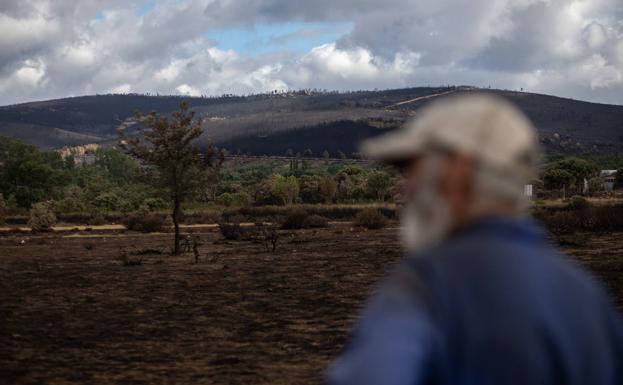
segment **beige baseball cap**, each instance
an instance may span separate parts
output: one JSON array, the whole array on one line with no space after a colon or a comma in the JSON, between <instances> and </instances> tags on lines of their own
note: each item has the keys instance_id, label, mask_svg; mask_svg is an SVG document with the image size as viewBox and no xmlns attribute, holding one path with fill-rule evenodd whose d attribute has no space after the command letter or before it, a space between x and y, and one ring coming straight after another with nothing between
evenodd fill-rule
<instances>
[{"instance_id":1,"label":"beige baseball cap","mask_svg":"<svg viewBox=\"0 0 623 385\"><path fill-rule=\"evenodd\" d=\"M457 96L445 97L426 106L405 127L391 133L365 141L361 147L361 152L369 158L389 163L401 163L429 152L439 150L464 153L502 173L509 173L526 180L534 177L536 165L540 157L540 149L536 130L527 117L516 107L502 98L487 94L470 93Z\"/></svg>"}]
</instances>

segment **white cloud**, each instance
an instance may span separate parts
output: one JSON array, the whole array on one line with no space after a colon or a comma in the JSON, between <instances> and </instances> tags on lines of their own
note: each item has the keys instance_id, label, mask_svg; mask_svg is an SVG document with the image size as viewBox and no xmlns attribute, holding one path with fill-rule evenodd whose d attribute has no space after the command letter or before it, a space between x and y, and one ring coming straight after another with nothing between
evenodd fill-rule
<instances>
[{"instance_id":1,"label":"white cloud","mask_svg":"<svg viewBox=\"0 0 623 385\"><path fill-rule=\"evenodd\" d=\"M359 79L363 80L373 78L378 75L378 68L374 65L372 56L369 51L359 47L354 49L346 50L336 49L336 43L330 43L314 48L300 60L302 65L312 66L328 74L340 76L346 78Z\"/></svg>"},{"instance_id":2,"label":"white cloud","mask_svg":"<svg viewBox=\"0 0 623 385\"><path fill-rule=\"evenodd\" d=\"M178 93L182 95L195 96L200 96L201 94L199 90L187 84L182 84L175 88L175 89Z\"/></svg>"},{"instance_id":3,"label":"white cloud","mask_svg":"<svg viewBox=\"0 0 623 385\"><path fill-rule=\"evenodd\" d=\"M37 87L43 83L46 70L45 64L40 60L32 60L30 59L25 61L12 73L8 76L0 80L0 90L4 93L9 92L13 89L21 89L27 93L32 93Z\"/></svg>"},{"instance_id":4,"label":"white cloud","mask_svg":"<svg viewBox=\"0 0 623 385\"><path fill-rule=\"evenodd\" d=\"M21 51L27 51L49 41L50 39L58 36L61 30L58 20L51 17L47 14L48 10L44 7L45 3L33 10L34 12L26 17L21 18L13 17L7 14L0 12L0 50L3 52L2 57L8 53L14 54Z\"/></svg>"},{"instance_id":5,"label":"white cloud","mask_svg":"<svg viewBox=\"0 0 623 385\"><path fill-rule=\"evenodd\" d=\"M609 64L601 55L596 54L579 67L579 71L586 79L586 81L590 82L590 87L594 89L614 87L621 84L622 74L620 70Z\"/></svg>"},{"instance_id":6,"label":"white cloud","mask_svg":"<svg viewBox=\"0 0 623 385\"><path fill-rule=\"evenodd\" d=\"M317 88L347 90L353 89L402 87L411 84L415 84L418 64L421 56L414 52L399 52L389 59L379 56L374 56L370 50L361 47L351 48L339 48L335 42L316 47L289 66L283 68L278 74L288 83L289 88Z\"/></svg>"},{"instance_id":7,"label":"white cloud","mask_svg":"<svg viewBox=\"0 0 623 385\"><path fill-rule=\"evenodd\" d=\"M597 50L602 48L607 41L607 32L604 27L604 26L596 22L591 22L585 29L585 34L586 42L589 48Z\"/></svg>"},{"instance_id":8,"label":"white cloud","mask_svg":"<svg viewBox=\"0 0 623 385\"><path fill-rule=\"evenodd\" d=\"M43 77L45 73L45 64L41 61L27 60L21 68L14 73L14 77L18 84L31 88L35 87L39 84Z\"/></svg>"},{"instance_id":9,"label":"white cloud","mask_svg":"<svg viewBox=\"0 0 623 385\"><path fill-rule=\"evenodd\" d=\"M174 60L170 64L156 72L155 76L156 80L158 80L166 82L170 82L176 79L180 73L181 68L184 64L184 61L178 60Z\"/></svg>"},{"instance_id":10,"label":"white cloud","mask_svg":"<svg viewBox=\"0 0 623 385\"><path fill-rule=\"evenodd\" d=\"M108 89L107 91L110 93L121 94L129 93L131 90L131 85L126 83L127 84L121 84Z\"/></svg>"},{"instance_id":11,"label":"white cloud","mask_svg":"<svg viewBox=\"0 0 623 385\"><path fill-rule=\"evenodd\" d=\"M294 88L363 89L446 84L471 84L504 88L517 88L597 101L623 103L623 6L620 0L424 0L320 0L305 2L282 0L163 0L143 16L136 13L144 0L30 1L0 3L0 104L71 95L106 92L143 92L176 93L189 95L258 92ZM287 51L256 55L216 47L207 35L212 29L294 22L348 23L353 28L335 41L315 47L302 54Z\"/></svg>"},{"instance_id":12,"label":"white cloud","mask_svg":"<svg viewBox=\"0 0 623 385\"><path fill-rule=\"evenodd\" d=\"M61 54L67 65L71 66L82 67L86 67L90 66L94 63L96 59L95 48L90 46L87 42L81 42L75 45L66 47L63 49Z\"/></svg>"}]
</instances>

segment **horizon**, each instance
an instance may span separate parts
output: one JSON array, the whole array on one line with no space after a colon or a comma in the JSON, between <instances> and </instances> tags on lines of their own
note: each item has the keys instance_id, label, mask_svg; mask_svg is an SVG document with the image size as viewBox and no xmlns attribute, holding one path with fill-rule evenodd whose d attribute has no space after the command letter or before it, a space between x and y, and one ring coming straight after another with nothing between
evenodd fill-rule
<instances>
[{"instance_id":1,"label":"horizon","mask_svg":"<svg viewBox=\"0 0 623 385\"><path fill-rule=\"evenodd\" d=\"M206 95L265 93L275 90L316 88L340 91L407 88L428 84L471 84L480 88L516 90L606 104L623 105L623 6L615 0L588 2L566 0L514 2L507 0L493 4L488 0L465 2L428 0L413 4L405 0L390 0L379 10L377 1L326 0L310 3L289 2L284 0L226 1L215 0L147 1L141 0L100 2L91 0L76 4L62 0L50 2L35 0L29 2L1 4L0 12L0 106L84 95L119 93L149 93L193 96Z\"/></svg>"},{"instance_id":2,"label":"horizon","mask_svg":"<svg viewBox=\"0 0 623 385\"><path fill-rule=\"evenodd\" d=\"M194 96L182 94L163 94L150 92L140 93L136 92L124 93L99 93L91 94L73 95L50 99L36 99L31 101L0 105L0 108L11 107L36 103L40 103L78 98L105 96L133 96L156 97L168 97L198 99L216 99L233 97L234 98L244 98L256 96L291 93L298 93L306 91L310 91L322 94L345 94L363 92L378 92L425 88L445 88L449 85L440 85L436 86L430 85L425 86L411 86L395 88L373 89L342 90L312 89L299 89L277 90L256 93L238 94L202 95L196 95ZM478 91L487 91L510 92L544 96L570 100L587 103L617 106L623 106L623 103L612 103L593 101L551 94L532 92L524 90L518 90L494 88L485 88L468 85L450 85L449 87L461 88L462 87L471 88Z\"/></svg>"}]
</instances>

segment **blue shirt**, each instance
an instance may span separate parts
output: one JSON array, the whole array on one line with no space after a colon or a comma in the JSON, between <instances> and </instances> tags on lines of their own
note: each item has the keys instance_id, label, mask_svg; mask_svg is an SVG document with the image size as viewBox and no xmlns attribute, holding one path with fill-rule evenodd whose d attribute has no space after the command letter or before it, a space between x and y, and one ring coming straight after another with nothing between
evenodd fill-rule
<instances>
[{"instance_id":1,"label":"blue shirt","mask_svg":"<svg viewBox=\"0 0 623 385\"><path fill-rule=\"evenodd\" d=\"M328 370L327 382L334 385L471 384L477 385L530 384L604 385L623 384L623 329L618 315L604 291L596 281L549 245L538 227L530 220L487 218L474 223L445 242L405 261L382 283L364 310L343 353Z\"/></svg>"}]
</instances>

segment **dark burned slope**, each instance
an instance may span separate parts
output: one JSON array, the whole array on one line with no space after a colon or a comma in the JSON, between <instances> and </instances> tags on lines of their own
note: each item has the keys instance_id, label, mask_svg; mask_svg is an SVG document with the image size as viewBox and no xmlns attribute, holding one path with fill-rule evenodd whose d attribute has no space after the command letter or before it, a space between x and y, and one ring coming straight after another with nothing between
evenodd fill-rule
<instances>
[{"instance_id":1,"label":"dark burned slope","mask_svg":"<svg viewBox=\"0 0 623 385\"><path fill-rule=\"evenodd\" d=\"M495 93L511 100L529 115L539 129L544 144L549 151L564 153L613 153L623 150L623 106L597 104L544 95L496 90L476 90L470 87L431 88L424 87L381 91L367 91L348 93L321 93L299 92L259 95L245 97L187 98L204 123L206 130L204 142L209 139L230 150L256 154L283 154L288 148L301 152L308 148L317 155L328 149L332 154L340 150L348 154L356 151L356 143L360 140L398 127L415 114L422 105L446 95L478 91ZM97 142L105 144L115 142L117 128L121 127L131 132L134 127L133 115L135 111L157 111L165 114L176 109L183 98L170 96L116 95L98 95L55 100L0 107L0 134L17 138L47 148Z\"/></svg>"},{"instance_id":2,"label":"dark burned slope","mask_svg":"<svg viewBox=\"0 0 623 385\"><path fill-rule=\"evenodd\" d=\"M340 151L350 158L358 150L357 145L364 139L375 136L384 132L364 121L354 121L346 120L319 124L313 127L306 127L298 130L279 132L267 137L249 136L243 136L228 140L220 144L235 153L250 154L283 155L289 150L303 154L308 149L312 150L313 156L320 157L326 149L332 157L338 157Z\"/></svg>"},{"instance_id":3,"label":"dark burned slope","mask_svg":"<svg viewBox=\"0 0 623 385\"><path fill-rule=\"evenodd\" d=\"M137 95L98 95L77 97L29 103L0 107L0 134L19 139L43 148L52 148L105 141L116 137L116 128L127 119L132 117L136 111L156 111L165 112L175 110L179 105L181 98L175 97L160 97ZM192 98L188 100L194 107L200 103L204 105L210 101Z\"/></svg>"}]
</instances>

